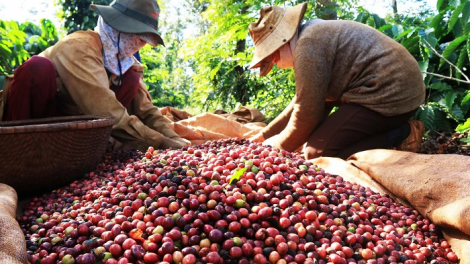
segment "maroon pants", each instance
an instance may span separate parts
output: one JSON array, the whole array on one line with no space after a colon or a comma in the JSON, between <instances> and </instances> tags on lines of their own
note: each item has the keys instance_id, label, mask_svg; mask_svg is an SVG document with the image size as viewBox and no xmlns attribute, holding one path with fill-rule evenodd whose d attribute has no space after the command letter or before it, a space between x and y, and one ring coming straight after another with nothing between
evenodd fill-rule
<instances>
[{"instance_id":1,"label":"maroon pants","mask_svg":"<svg viewBox=\"0 0 470 264\"><path fill-rule=\"evenodd\" d=\"M414 115L415 111L400 115L387 117L359 105L348 104L338 108L338 110L326 118L322 124L313 132L308 141L305 150L306 159L310 159L322 156L335 157L346 159L354 153L366 150L380 148L390 148L399 145L402 141L406 139L410 132L410 128L407 121Z\"/></svg>"},{"instance_id":2,"label":"maroon pants","mask_svg":"<svg viewBox=\"0 0 470 264\"><path fill-rule=\"evenodd\" d=\"M52 117L56 115L56 85L54 65L48 58L36 56L33 56L19 67L15 70L13 79L9 89L4 120L6 121L21 120L39 118Z\"/></svg>"},{"instance_id":3,"label":"maroon pants","mask_svg":"<svg viewBox=\"0 0 470 264\"><path fill-rule=\"evenodd\" d=\"M115 94L118 100L123 106L127 108L130 104L134 98L138 91L139 87L139 81L140 77L138 73L133 70L127 70L123 75L121 81L121 85L117 86L113 84L110 88Z\"/></svg>"},{"instance_id":4,"label":"maroon pants","mask_svg":"<svg viewBox=\"0 0 470 264\"><path fill-rule=\"evenodd\" d=\"M19 67L15 71L13 80L9 89L5 115L4 116L4 121L22 120L29 119L53 117L61 114L57 109L56 95L57 89L55 75L55 70L52 61L45 57L33 56ZM127 108L137 93L139 86L139 76L134 70L128 70L122 77L122 82L121 86L112 85L110 88L114 91L117 99L123 106Z\"/></svg>"}]
</instances>

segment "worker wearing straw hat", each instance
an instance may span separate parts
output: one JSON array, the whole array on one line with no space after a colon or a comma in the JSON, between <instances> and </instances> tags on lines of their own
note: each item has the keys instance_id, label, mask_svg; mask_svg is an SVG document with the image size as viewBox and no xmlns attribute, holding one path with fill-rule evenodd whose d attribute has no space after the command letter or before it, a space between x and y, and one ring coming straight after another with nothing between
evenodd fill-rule
<instances>
[{"instance_id":1,"label":"worker wearing straw hat","mask_svg":"<svg viewBox=\"0 0 470 264\"><path fill-rule=\"evenodd\" d=\"M394 40L369 26L352 21L328 21L319 19L311 20L304 24L300 23L306 11L307 3L287 8L272 6L261 8L259 20L250 24L249 31L256 46L250 68L259 68L260 77L267 75L275 64L280 68L294 68L296 91L294 98L283 112L257 135L252 140L294 152L302 146L306 159L322 156L332 156L344 158L359 151L376 148L395 148L411 151L418 151L423 133L423 125L420 121L409 120L424 101L425 87L418 63L406 49ZM334 106L338 107L334 113L329 115Z\"/></svg>"},{"instance_id":2,"label":"worker wearing straw hat","mask_svg":"<svg viewBox=\"0 0 470 264\"><path fill-rule=\"evenodd\" d=\"M158 20L160 13L158 3L154 0L116 0L108 6L93 5L89 6L100 15L95 30L73 32L37 56L33 56L16 70L13 79L7 81L3 92L5 96L0 99L0 120L6 121L50 117L61 115L101 115L115 117L115 123L111 134L124 148L146 150L150 145L156 148L183 147L190 142L181 138L172 130L170 121L160 113L159 109L153 106L151 98L142 79L143 67L133 55L147 43L153 46L165 45L158 32Z\"/></svg>"}]
</instances>

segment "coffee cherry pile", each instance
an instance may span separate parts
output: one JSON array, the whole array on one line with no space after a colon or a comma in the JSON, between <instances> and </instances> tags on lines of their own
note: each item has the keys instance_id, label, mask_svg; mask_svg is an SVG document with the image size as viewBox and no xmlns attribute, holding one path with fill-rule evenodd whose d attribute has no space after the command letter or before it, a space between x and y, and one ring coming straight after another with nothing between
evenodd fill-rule
<instances>
[{"instance_id":1,"label":"coffee cherry pile","mask_svg":"<svg viewBox=\"0 0 470 264\"><path fill-rule=\"evenodd\" d=\"M74 264L103 263L107 264L196 263L267 263L368 264L397 263L412 264L425 262L434 264L455 263L459 261L448 242L442 239L435 225L412 209L398 204L391 198L345 180L341 176L331 175L293 153L252 143L243 139L226 139L178 150L171 149L160 151L150 147L147 152L118 152L104 155L103 161L94 172L88 173L85 178L40 197L33 198L18 221L26 237L29 263L51 263Z\"/></svg>"}]
</instances>

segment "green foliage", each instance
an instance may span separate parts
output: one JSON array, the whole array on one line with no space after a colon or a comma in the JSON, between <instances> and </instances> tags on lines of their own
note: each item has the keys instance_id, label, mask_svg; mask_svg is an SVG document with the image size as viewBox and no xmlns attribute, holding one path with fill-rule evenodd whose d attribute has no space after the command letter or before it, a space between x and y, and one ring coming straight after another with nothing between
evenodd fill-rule
<instances>
[{"instance_id":1,"label":"green foliage","mask_svg":"<svg viewBox=\"0 0 470 264\"><path fill-rule=\"evenodd\" d=\"M262 110L269 121L278 115L287 105L295 93L294 75L292 70L281 70L275 67L268 76L260 78L256 72L248 68L254 49L248 30L249 24L256 21L259 16L259 11L263 6L278 5L288 7L305 2L309 3L304 21L319 16L324 17L353 18L352 4L356 1L320 1L316 2L300 1L292 1L226 0L222 1L214 0L187 1L191 14L190 18L196 25L202 25L199 32L184 41L184 45L180 52L180 56L185 58L191 67L193 74L194 91L191 95L191 104L205 111L214 110L220 108L231 111L243 105L251 106Z\"/></svg>"},{"instance_id":2,"label":"green foliage","mask_svg":"<svg viewBox=\"0 0 470 264\"><path fill-rule=\"evenodd\" d=\"M27 36L24 32L22 32L18 23L14 21L0 21L0 74L5 75L12 74L14 70L18 66L29 57L27 52L23 46Z\"/></svg>"},{"instance_id":3,"label":"green foliage","mask_svg":"<svg viewBox=\"0 0 470 264\"><path fill-rule=\"evenodd\" d=\"M165 42L165 47L153 47L146 45L140 52L142 62L145 68L144 75L144 81L147 85L149 92L152 97L154 105L161 107L168 106L172 106L180 109L186 107L189 103L189 96L192 82L189 75L185 72L188 67L182 59L177 57L177 53L180 48L183 37L183 31L184 27L181 19L177 16L178 10L171 10L165 6L170 2L165 0L161 8L165 11L160 18L159 29ZM170 23L169 17L175 17L178 18Z\"/></svg>"},{"instance_id":4,"label":"green foliage","mask_svg":"<svg viewBox=\"0 0 470 264\"><path fill-rule=\"evenodd\" d=\"M470 130L470 117L466 122L461 124L457 126L456 131L463 132L469 130Z\"/></svg>"},{"instance_id":5,"label":"green foliage","mask_svg":"<svg viewBox=\"0 0 470 264\"><path fill-rule=\"evenodd\" d=\"M20 24L15 21L4 21L0 20L0 75L5 75L12 74L14 70L18 67L31 56L39 54L41 52L58 41L58 38L56 29L52 22L46 19L40 19L40 26L29 22L27 22Z\"/></svg>"},{"instance_id":6,"label":"green foliage","mask_svg":"<svg viewBox=\"0 0 470 264\"><path fill-rule=\"evenodd\" d=\"M425 104L418 110L415 117L425 122L426 130L442 130L467 129L470 116L469 62L470 58L470 2L466 0L438 0L436 9L420 9L399 14L397 12L384 18L372 14L357 6L356 0L340 0L336 1L322 0L313 1L297 0L288 1L272 0L184 0L184 5L174 13L174 1L162 0L162 15L160 21L160 28L167 47L145 47L141 52L142 61L146 69L144 76L155 105L197 109L201 111L210 111L221 108L227 111L232 111L243 105L255 107L263 111L269 121L278 115L290 101L295 92L295 87L293 70L282 70L275 67L268 76L259 78L257 72L248 68L254 49L252 41L248 33L248 25L256 21L263 6L276 5L287 7L307 1L308 7L304 20L315 18L338 19L351 19L372 26L403 45L416 59L423 73L423 78L427 87ZM61 18L68 33L81 29L93 29L96 23L97 15L88 9L91 1L56 0L62 7ZM4 60L1 52L14 54L7 63L0 61L3 68L13 68L28 56L27 54L35 51L36 47L15 44L11 40L8 45L3 42L5 34L5 30L0 33L0 59ZM26 36L12 30L9 34L15 34L17 42L30 35L40 36L31 29ZM38 50L50 44L32 39ZM110 1L99 0L94 3L108 5ZM399 5L407 2L399 0Z\"/></svg>"},{"instance_id":7,"label":"green foliage","mask_svg":"<svg viewBox=\"0 0 470 264\"><path fill-rule=\"evenodd\" d=\"M94 1L90 0L55 0L55 5L61 6L61 11L57 14L63 24L63 26L67 31L68 34L80 30L93 30L96 25L98 17L97 13L89 8L90 4L103 5L109 5L111 2L111 0L98 0Z\"/></svg>"},{"instance_id":8,"label":"green foliage","mask_svg":"<svg viewBox=\"0 0 470 264\"><path fill-rule=\"evenodd\" d=\"M460 1L439 0L437 4L437 15L429 15L424 19L417 19L413 17L402 17L397 24L395 20L387 21L378 19L372 14L365 12L359 14L355 20L369 25L376 28L402 44L417 60L421 68L427 89L426 103L416 113L415 118L424 122L427 130L453 131L461 123L470 118L470 83L468 79L470 40L470 2L466 0Z\"/></svg>"}]
</instances>

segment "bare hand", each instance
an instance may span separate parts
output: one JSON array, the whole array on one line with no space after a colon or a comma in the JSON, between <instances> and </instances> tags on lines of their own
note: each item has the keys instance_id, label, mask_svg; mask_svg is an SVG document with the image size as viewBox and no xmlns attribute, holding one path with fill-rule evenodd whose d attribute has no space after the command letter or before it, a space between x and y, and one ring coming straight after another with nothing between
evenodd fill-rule
<instances>
[{"instance_id":1,"label":"bare hand","mask_svg":"<svg viewBox=\"0 0 470 264\"><path fill-rule=\"evenodd\" d=\"M281 145L279 141L279 137L280 136L277 135L273 136L265 140L262 144L263 145L268 145L274 147L281 148Z\"/></svg>"},{"instance_id":2,"label":"bare hand","mask_svg":"<svg viewBox=\"0 0 470 264\"><path fill-rule=\"evenodd\" d=\"M265 141L264 135L260 132L250 138L248 139L251 141L257 143L263 143L261 142Z\"/></svg>"}]
</instances>

